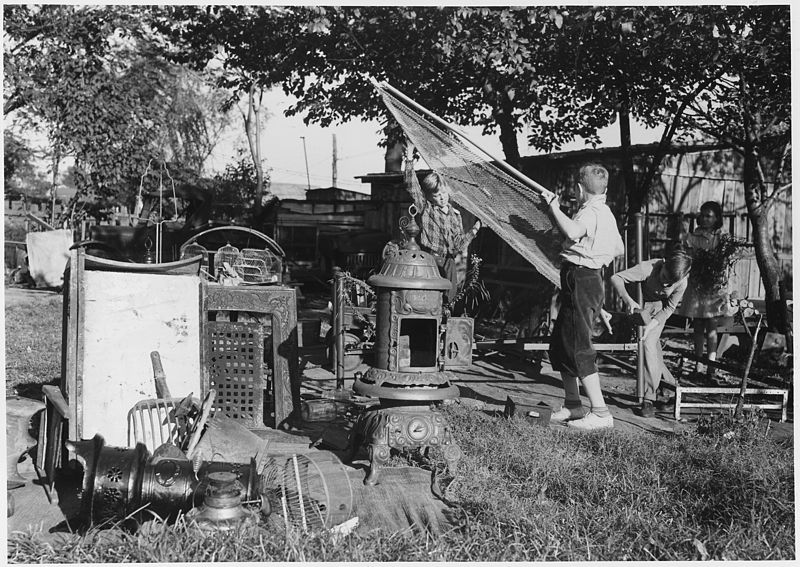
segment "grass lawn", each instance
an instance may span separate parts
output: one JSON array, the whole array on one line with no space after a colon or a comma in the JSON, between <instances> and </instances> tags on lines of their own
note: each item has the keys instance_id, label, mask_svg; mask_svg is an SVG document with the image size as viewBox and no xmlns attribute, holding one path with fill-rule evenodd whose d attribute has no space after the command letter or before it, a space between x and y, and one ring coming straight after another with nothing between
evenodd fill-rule
<instances>
[{"instance_id":1,"label":"grass lawn","mask_svg":"<svg viewBox=\"0 0 800 567\"><path fill-rule=\"evenodd\" d=\"M41 384L57 382L60 376L61 362L62 307L63 295L52 293L32 301L5 307L5 353L6 389L7 395L13 394L16 387L20 395L42 399L39 393Z\"/></svg>"},{"instance_id":2,"label":"grass lawn","mask_svg":"<svg viewBox=\"0 0 800 567\"><path fill-rule=\"evenodd\" d=\"M153 524L135 534L114 529L67 536L59 543L45 542L40 533L9 533L8 560L15 563L270 561L417 561L676 560L720 559L743 560L782 560L795 559L793 446L775 442L768 434L769 423L755 412L736 424L727 413L707 416L681 435L630 434L614 431L587 435L503 418L457 405L448 409L453 429L465 454L455 477L444 471L443 462L434 460L446 498L453 505L459 524L444 534L434 535L421 528L398 533L359 531L338 541L329 533L305 535L284 532L281 521L216 535L204 534L180 521L173 525ZM6 382L25 391L29 383L51 381L59 375L61 302L49 300L42 304L6 308Z\"/></svg>"}]
</instances>

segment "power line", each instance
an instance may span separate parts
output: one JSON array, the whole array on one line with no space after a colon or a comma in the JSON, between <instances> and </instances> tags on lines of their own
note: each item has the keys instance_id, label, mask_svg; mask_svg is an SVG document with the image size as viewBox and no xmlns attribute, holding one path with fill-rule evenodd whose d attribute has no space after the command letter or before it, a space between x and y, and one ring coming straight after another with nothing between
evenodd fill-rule
<instances>
[{"instance_id":1,"label":"power line","mask_svg":"<svg viewBox=\"0 0 800 567\"><path fill-rule=\"evenodd\" d=\"M368 151L337 158L341 161L347 159L352 159L360 157L371 154L380 155L379 153L374 150L370 151Z\"/></svg>"},{"instance_id":2,"label":"power line","mask_svg":"<svg viewBox=\"0 0 800 567\"><path fill-rule=\"evenodd\" d=\"M273 167L272 170L291 174L296 176L305 177L306 173L301 171L282 168ZM311 174L310 177L315 180L319 180L328 179L328 177L320 174ZM347 182L353 184L357 184L360 182L352 181Z\"/></svg>"}]
</instances>

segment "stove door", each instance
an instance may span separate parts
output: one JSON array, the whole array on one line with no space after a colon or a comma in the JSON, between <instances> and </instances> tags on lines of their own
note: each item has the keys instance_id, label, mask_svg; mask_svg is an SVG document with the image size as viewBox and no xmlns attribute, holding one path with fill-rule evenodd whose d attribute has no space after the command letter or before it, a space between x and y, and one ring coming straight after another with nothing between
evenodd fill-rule
<instances>
[{"instance_id":1,"label":"stove door","mask_svg":"<svg viewBox=\"0 0 800 567\"><path fill-rule=\"evenodd\" d=\"M446 370L468 368L472 363L473 334L474 326L474 319L467 317L450 317L447 322L444 353Z\"/></svg>"}]
</instances>

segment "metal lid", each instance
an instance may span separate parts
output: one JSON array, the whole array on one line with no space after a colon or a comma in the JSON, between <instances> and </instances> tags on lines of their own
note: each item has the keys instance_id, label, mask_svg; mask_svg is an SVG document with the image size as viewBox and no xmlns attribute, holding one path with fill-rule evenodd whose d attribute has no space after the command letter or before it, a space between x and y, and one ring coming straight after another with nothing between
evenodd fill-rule
<instances>
[{"instance_id":1,"label":"metal lid","mask_svg":"<svg viewBox=\"0 0 800 567\"><path fill-rule=\"evenodd\" d=\"M420 249L415 239L420 230L413 219L404 228L407 238L402 248L388 248L380 271L367 280L370 285L377 287L405 289L423 289L443 291L449 291L451 287L451 282L441 276L435 259L433 255Z\"/></svg>"}]
</instances>

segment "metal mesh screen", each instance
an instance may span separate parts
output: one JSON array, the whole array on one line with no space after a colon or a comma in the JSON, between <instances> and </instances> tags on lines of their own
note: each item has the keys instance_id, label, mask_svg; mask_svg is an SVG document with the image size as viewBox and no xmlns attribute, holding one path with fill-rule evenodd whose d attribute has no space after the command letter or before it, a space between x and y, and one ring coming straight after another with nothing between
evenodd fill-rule
<instances>
[{"instance_id":1,"label":"metal mesh screen","mask_svg":"<svg viewBox=\"0 0 800 567\"><path fill-rule=\"evenodd\" d=\"M257 323L248 323L209 321L207 325L210 342L210 384L217 392L214 406L216 411L251 428L264 428L264 399L267 382L263 365L264 358L263 353L264 348L263 327Z\"/></svg>"},{"instance_id":2,"label":"metal mesh screen","mask_svg":"<svg viewBox=\"0 0 800 567\"><path fill-rule=\"evenodd\" d=\"M480 219L549 280L559 287L559 254L563 238L549 216L547 205L539 194L473 151L455 134L447 131L410 107L386 90L376 85L384 102L429 167L448 179L452 200Z\"/></svg>"}]
</instances>

